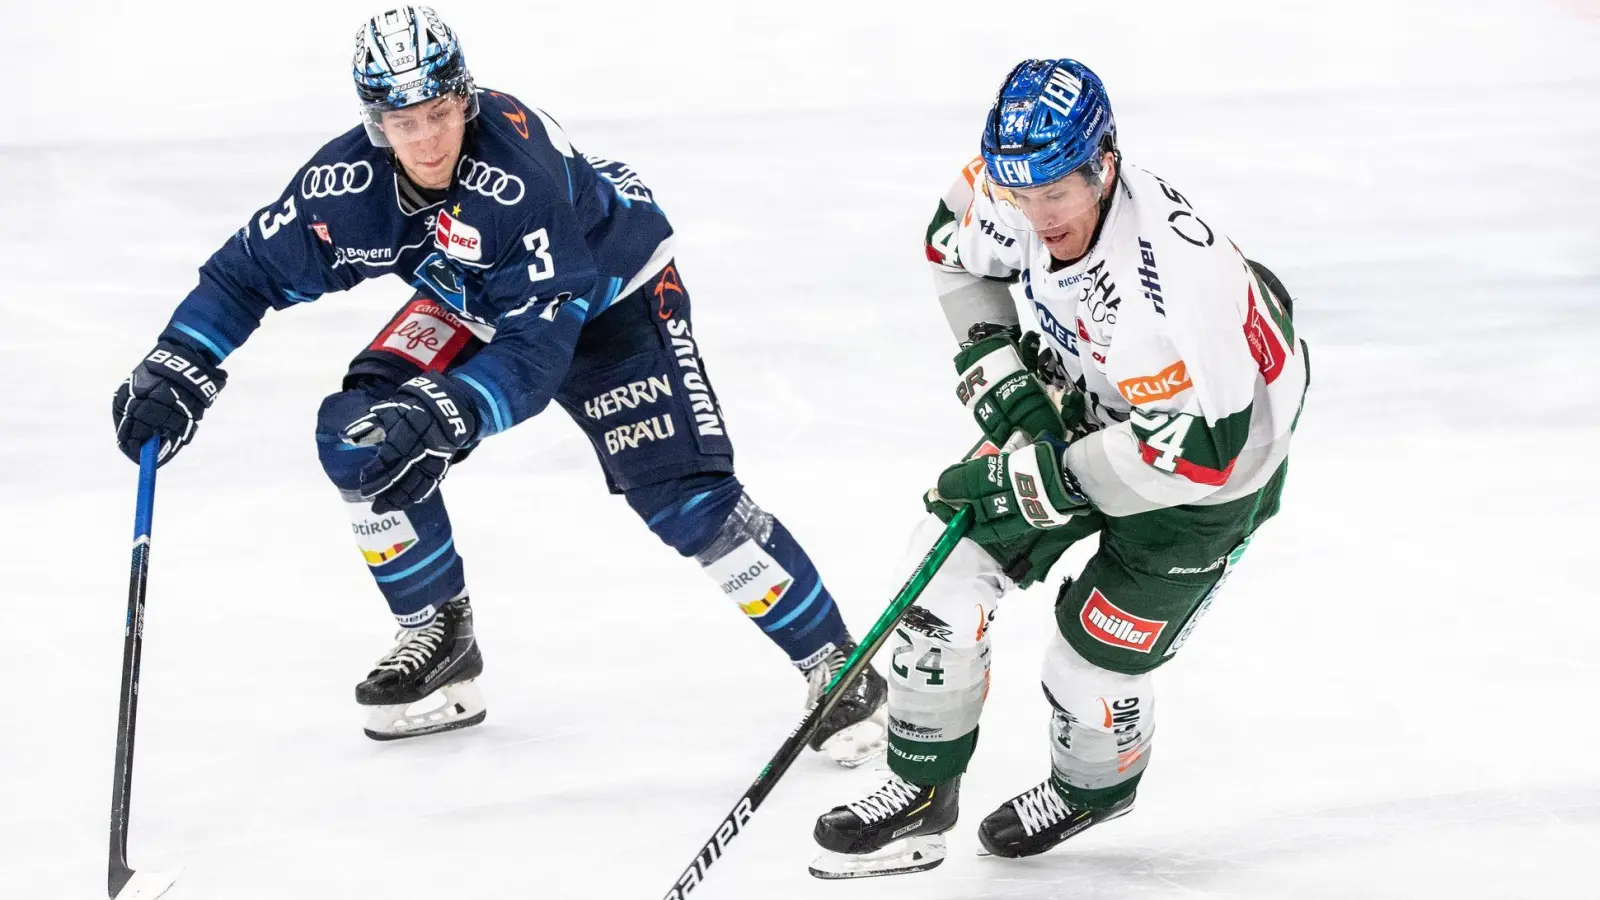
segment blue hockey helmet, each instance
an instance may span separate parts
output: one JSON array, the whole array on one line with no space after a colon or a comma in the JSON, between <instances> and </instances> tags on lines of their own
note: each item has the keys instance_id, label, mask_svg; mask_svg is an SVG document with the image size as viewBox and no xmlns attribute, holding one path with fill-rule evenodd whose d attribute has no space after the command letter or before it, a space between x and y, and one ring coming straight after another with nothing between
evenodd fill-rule
<instances>
[{"instance_id":1,"label":"blue hockey helmet","mask_svg":"<svg viewBox=\"0 0 1600 900\"><path fill-rule=\"evenodd\" d=\"M466 99L465 119L475 118L479 108L477 94L459 42L453 31L428 6L404 6L375 15L357 31L353 75L368 136L377 146L391 146L382 129L382 113L453 95Z\"/></svg>"},{"instance_id":2,"label":"blue hockey helmet","mask_svg":"<svg viewBox=\"0 0 1600 900\"><path fill-rule=\"evenodd\" d=\"M1102 175L1102 154L1108 134L1114 147L1115 124L1107 93L1099 77L1082 63L1069 59L1045 60L1028 59L1016 66L1003 84L990 111L982 139L982 153L990 182L1005 188L1027 188L1054 182L1085 166L1092 182Z\"/></svg>"}]
</instances>

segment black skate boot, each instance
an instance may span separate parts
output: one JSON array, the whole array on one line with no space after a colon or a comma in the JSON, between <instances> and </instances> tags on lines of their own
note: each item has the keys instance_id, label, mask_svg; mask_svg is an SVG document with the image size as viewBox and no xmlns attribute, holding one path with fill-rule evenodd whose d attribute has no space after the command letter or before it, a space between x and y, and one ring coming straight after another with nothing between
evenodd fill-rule
<instances>
[{"instance_id":1,"label":"black skate boot","mask_svg":"<svg viewBox=\"0 0 1600 900\"><path fill-rule=\"evenodd\" d=\"M400 631L396 645L356 687L356 700L361 706L373 707L364 733L373 740L394 740L471 726L483 722L487 711L474 680L484 671L481 653L476 643L469 600L463 597L449 602L425 627ZM407 708L426 699L438 692L443 694L443 704L427 711L407 715Z\"/></svg>"},{"instance_id":2,"label":"black skate boot","mask_svg":"<svg viewBox=\"0 0 1600 900\"><path fill-rule=\"evenodd\" d=\"M827 880L907 873L928 870L942 863L946 852L944 834L953 828L957 820L960 777L932 787L920 787L893 776L887 782L861 800L834 808L818 818L812 836L824 851L808 869L813 876Z\"/></svg>"},{"instance_id":3,"label":"black skate boot","mask_svg":"<svg viewBox=\"0 0 1600 900\"><path fill-rule=\"evenodd\" d=\"M1107 808L1094 810L1075 808L1066 803L1048 780L1006 802L983 820L979 827L979 841L989 854L1007 858L1029 857L1048 851L1073 836L1095 825L1118 817L1131 811L1135 796L1131 794Z\"/></svg>"},{"instance_id":4,"label":"black skate boot","mask_svg":"<svg viewBox=\"0 0 1600 900\"><path fill-rule=\"evenodd\" d=\"M854 682L824 720L808 744L812 750L826 750L834 761L845 767L855 767L885 752L887 747L886 712L887 686L885 679L870 666ZM843 669L849 656L856 648L854 641L846 641L815 663L801 669L808 679L807 709L818 701L835 675Z\"/></svg>"}]
</instances>

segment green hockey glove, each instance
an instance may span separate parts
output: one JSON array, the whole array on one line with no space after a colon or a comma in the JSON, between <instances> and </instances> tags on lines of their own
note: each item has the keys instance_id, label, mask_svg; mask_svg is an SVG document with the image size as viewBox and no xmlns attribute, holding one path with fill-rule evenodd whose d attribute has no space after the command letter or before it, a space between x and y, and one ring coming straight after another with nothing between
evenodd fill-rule
<instances>
[{"instance_id":1,"label":"green hockey glove","mask_svg":"<svg viewBox=\"0 0 1600 900\"><path fill-rule=\"evenodd\" d=\"M926 498L931 512L938 505L953 507L968 504L974 507L975 523L968 537L985 547L1009 544L1038 531L1056 529L1069 523L1074 517L1092 512L1093 508L1060 458L1067 446L1058 439L1047 437L1017 451L970 460L945 469L939 477L935 491Z\"/></svg>"},{"instance_id":2,"label":"green hockey glove","mask_svg":"<svg viewBox=\"0 0 1600 900\"><path fill-rule=\"evenodd\" d=\"M956 392L958 398L971 413L984 435L998 447L1016 431L1021 430L1031 439L1048 435L1063 437L1068 434L1061 415L1036 373L1039 360L1039 337L1034 332L1022 337L1018 328L978 324L969 333L971 340L955 355L954 362L960 377Z\"/></svg>"}]
</instances>

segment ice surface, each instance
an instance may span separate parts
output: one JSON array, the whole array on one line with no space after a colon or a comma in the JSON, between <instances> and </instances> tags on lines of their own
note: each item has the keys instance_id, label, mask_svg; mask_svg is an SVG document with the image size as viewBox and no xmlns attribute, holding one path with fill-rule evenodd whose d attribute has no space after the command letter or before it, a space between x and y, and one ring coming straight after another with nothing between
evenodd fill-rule
<instances>
[{"instance_id":1,"label":"ice surface","mask_svg":"<svg viewBox=\"0 0 1600 900\"><path fill-rule=\"evenodd\" d=\"M1590 898L1600 836L1594 511L1600 504L1600 225L1600 28L1584 3L989 3L633 3L443 6L483 81L551 109L584 149L629 161L646 177L678 228L699 339L738 443L741 478L805 542L859 633L886 603L920 489L970 441L970 425L949 395L949 343L917 244L937 196L973 151L984 106L1007 67L1022 55L1076 54L1107 77L1129 159L1164 175L1293 288L1315 372L1285 501L1180 659L1160 672L1161 741L1135 813L1034 861L977 860L972 827L997 803L1044 777L1047 710L1035 677L1050 619L1050 589L1008 598L995 629L995 683L950 860L929 874L836 885L808 877L811 820L877 778L806 756L695 895L710 898ZM227 364L231 385L158 487L131 847L135 867L188 867L171 898L659 898L798 718L804 683L692 566L660 545L605 488L581 434L554 412L486 444L447 484L486 653L487 724L461 733L385 746L364 739L350 687L387 645L391 621L361 566L310 439L315 406L405 293L396 280L279 315ZM134 471L110 443L108 399L192 283L194 268L325 139L349 126L348 39L368 7L343 1L267 5L60 3L26 9L18 66L35 90L10 95L0 137L0 269L7 273L0 356L10 364L0 443L4 597L0 668L14 701L0 735L0 898L92 897L101 892Z\"/></svg>"}]
</instances>

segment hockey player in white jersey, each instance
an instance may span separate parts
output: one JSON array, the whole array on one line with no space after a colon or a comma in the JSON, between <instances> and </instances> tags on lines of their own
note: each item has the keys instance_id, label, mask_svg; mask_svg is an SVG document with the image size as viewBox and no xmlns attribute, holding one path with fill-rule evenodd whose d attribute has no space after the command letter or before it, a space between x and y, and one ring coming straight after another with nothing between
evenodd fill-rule
<instances>
[{"instance_id":1,"label":"hockey player in white jersey","mask_svg":"<svg viewBox=\"0 0 1600 900\"><path fill-rule=\"evenodd\" d=\"M926 238L939 298L959 342L957 395L995 448L1019 432L1032 443L1011 452L990 452L944 470L926 500L930 513L912 546L917 560L960 505L972 505L976 523L890 638L890 780L866 796L821 815L813 833L824 851L810 871L821 878L840 878L923 870L943 861L945 833L955 826L960 782L975 747L989 673L988 629L1001 594L1042 580L1068 545L1097 533L1100 547L1078 576L1062 583L1041 680L1052 714L1049 776L989 813L977 829L984 850L1000 857L1029 857L1130 810L1153 747L1155 702L1150 673L1182 648L1261 523L1276 513L1309 374L1306 349L1295 337L1290 297L1278 279L1232 244L1213 218L1167 181L1122 161L1111 107L1100 78L1076 60L1025 60L1007 78L988 116L981 151L940 206Z\"/></svg>"}]
</instances>

